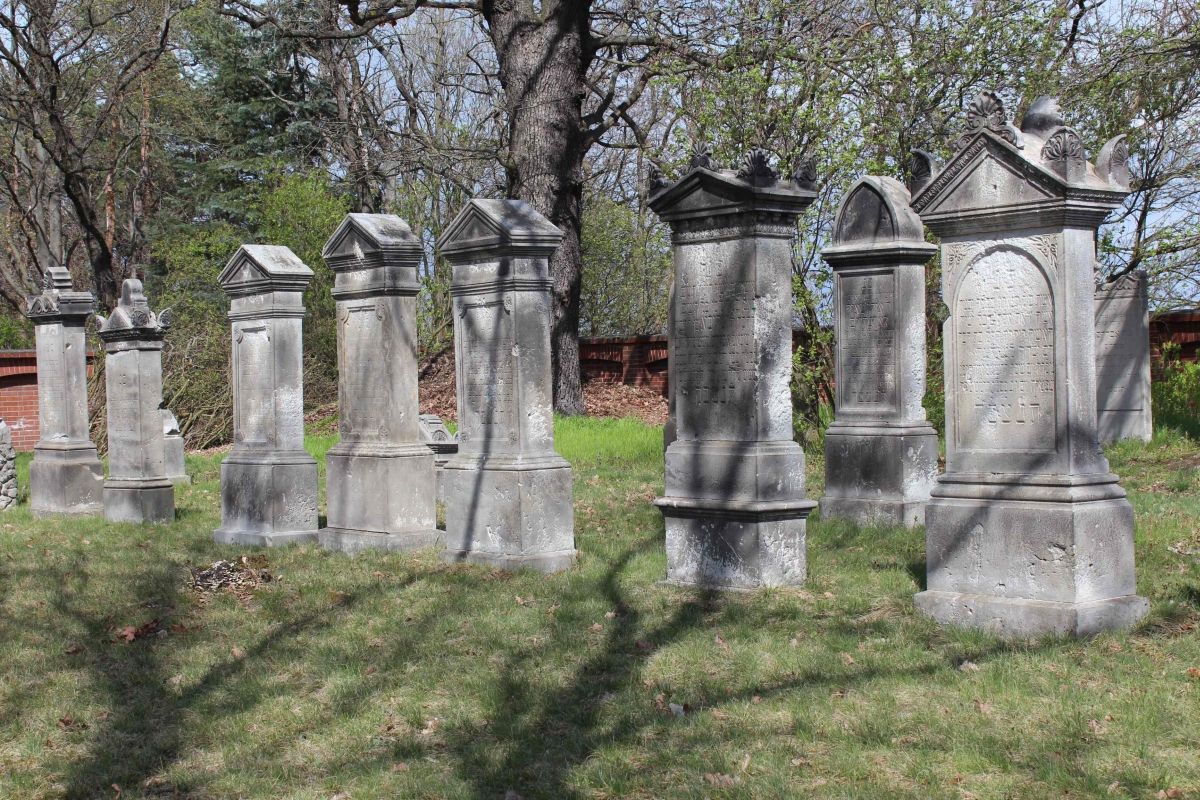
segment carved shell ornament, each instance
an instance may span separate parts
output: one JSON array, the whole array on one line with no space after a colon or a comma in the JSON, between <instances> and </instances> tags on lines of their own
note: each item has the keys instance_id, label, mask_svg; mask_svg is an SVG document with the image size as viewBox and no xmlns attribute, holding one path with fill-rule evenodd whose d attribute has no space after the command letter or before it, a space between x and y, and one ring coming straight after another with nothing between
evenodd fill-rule
<instances>
[{"instance_id":1,"label":"carved shell ornament","mask_svg":"<svg viewBox=\"0 0 1200 800\"><path fill-rule=\"evenodd\" d=\"M1041 153L1042 159L1048 161L1060 161L1069 159L1078 160L1084 160L1085 156L1082 139L1073 130L1064 127L1059 129L1047 139Z\"/></svg>"},{"instance_id":2,"label":"carved shell ornament","mask_svg":"<svg viewBox=\"0 0 1200 800\"><path fill-rule=\"evenodd\" d=\"M736 174L738 178L756 185L760 185L772 183L778 180L780 174L771 166L769 155L764 149L754 147L744 157L739 169Z\"/></svg>"},{"instance_id":3,"label":"carved shell ornament","mask_svg":"<svg viewBox=\"0 0 1200 800\"><path fill-rule=\"evenodd\" d=\"M910 193L913 197L932 181L933 175L940 170L940 165L936 156L924 150L914 149L910 156L910 180L908 186Z\"/></svg>"},{"instance_id":4,"label":"carved shell ornament","mask_svg":"<svg viewBox=\"0 0 1200 800\"><path fill-rule=\"evenodd\" d=\"M651 164L648 173L648 184L649 192L652 194L667 188L670 184L662 170L656 165Z\"/></svg>"},{"instance_id":5,"label":"carved shell ornament","mask_svg":"<svg viewBox=\"0 0 1200 800\"><path fill-rule=\"evenodd\" d=\"M1000 97L993 91L982 91L967 109L966 129L955 143L955 150L963 149L981 131L989 131L1017 147L1021 146L1018 132L1008 121L1008 114Z\"/></svg>"},{"instance_id":6,"label":"carved shell ornament","mask_svg":"<svg viewBox=\"0 0 1200 800\"><path fill-rule=\"evenodd\" d=\"M689 169L702 168L712 170L718 169L712 157L711 148L707 142L702 139L695 142L693 148L693 152L689 160Z\"/></svg>"},{"instance_id":7,"label":"carved shell ornament","mask_svg":"<svg viewBox=\"0 0 1200 800\"><path fill-rule=\"evenodd\" d=\"M815 157L807 156L801 159L792 177L794 182L801 188L811 190L815 190L817 186L818 174L816 161Z\"/></svg>"}]
</instances>

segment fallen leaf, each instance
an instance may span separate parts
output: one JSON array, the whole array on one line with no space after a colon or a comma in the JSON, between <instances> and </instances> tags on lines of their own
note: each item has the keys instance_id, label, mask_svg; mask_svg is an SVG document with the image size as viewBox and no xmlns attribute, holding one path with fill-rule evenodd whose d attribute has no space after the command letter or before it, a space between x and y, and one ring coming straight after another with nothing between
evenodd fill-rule
<instances>
[{"instance_id":1,"label":"fallen leaf","mask_svg":"<svg viewBox=\"0 0 1200 800\"><path fill-rule=\"evenodd\" d=\"M978 672L981 668L973 662L965 659L958 667L958 670L962 672Z\"/></svg>"},{"instance_id":2,"label":"fallen leaf","mask_svg":"<svg viewBox=\"0 0 1200 800\"><path fill-rule=\"evenodd\" d=\"M752 704L761 704L762 700L761 696L757 695L753 695L751 700Z\"/></svg>"},{"instance_id":3,"label":"fallen leaf","mask_svg":"<svg viewBox=\"0 0 1200 800\"><path fill-rule=\"evenodd\" d=\"M714 636L714 643L724 651L729 653L730 648L724 639L719 634Z\"/></svg>"},{"instance_id":4,"label":"fallen leaf","mask_svg":"<svg viewBox=\"0 0 1200 800\"><path fill-rule=\"evenodd\" d=\"M504 800L523 800L521 796L515 791L510 789L506 791L504 796Z\"/></svg>"},{"instance_id":5,"label":"fallen leaf","mask_svg":"<svg viewBox=\"0 0 1200 800\"><path fill-rule=\"evenodd\" d=\"M794 648L799 647L799 638L794 637L789 641L789 645Z\"/></svg>"},{"instance_id":6,"label":"fallen leaf","mask_svg":"<svg viewBox=\"0 0 1200 800\"><path fill-rule=\"evenodd\" d=\"M1089 719L1087 723L1090 730L1096 735L1100 735L1106 732L1107 728L1099 721L1095 719Z\"/></svg>"},{"instance_id":7,"label":"fallen leaf","mask_svg":"<svg viewBox=\"0 0 1200 800\"><path fill-rule=\"evenodd\" d=\"M723 788L730 788L734 787L740 783L740 778L728 774L708 773L704 773L704 780L711 785Z\"/></svg>"},{"instance_id":8,"label":"fallen leaf","mask_svg":"<svg viewBox=\"0 0 1200 800\"><path fill-rule=\"evenodd\" d=\"M975 707L978 712L985 715L989 715L993 709L992 705L990 703L976 699L974 702Z\"/></svg>"},{"instance_id":9,"label":"fallen leaf","mask_svg":"<svg viewBox=\"0 0 1200 800\"><path fill-rule=\"evenodd\" d=\"M848 653L842 653L842 659L845 665L848 666L854 665L856 662L852 655Z\"/></svg>"},{"instance_id":10,"label":"fallen leaf","mask_svg":"<svg viewBox=\"0 0 1200 800\"><path fill-rule=\"evenodd\" d=\"M405 772L410 770L409 765L405 762L396 762L391 768L391 772Z\"/></svg>"},{"instance_id":11,"label":"fallen leaf","mask_svg":"<svg viewBox=\"0 0 1200 800\"><path fill-rule=\"evenodd\" d=\"M669 703L668 708L673 715L677 717L682 717L686 714L684 706L676 703Z\"/></svg>"},{"instance_id":12,"label":"fallen leaf","mask_svg":"<svg viewBox=\"0 0 1200 800\"><path fill-rule=\"evenodd\" d=\"M719 720L724 720L728 719L728 714L720 709L713 709L710 713L713 718Z\"/></svg>"},{"instance_id":13,"label":"fallen leaf","mask_svg":"<svg viewBox=\"0 0 1200 800\"><path fill-rule=\"evenodd\" d=\"M835 599L835 595L833 593L829 592L824 592L822 596L825 600L826 599L830 600Z\"/></svg>"},{"instance_id":14,"label":"fallen leaf","mask_svg":"<svg viewBox=\"0 0 1200 800\"><path fill-rule=\"evenodd\" d=\"M58 723L59 728L66 731L80 731L88 729L88 725L81 721L77 720L70 716L64 716L59 718Z\"/></svg>"},{"instance_id":15,"label":"fallen leaf","mask_svg":"<svg viewBox=\"0 0 1200 800\"><path fill-rule=\"evenodd\" d=\"M1187 676L1191 679L1196 680L1200 680L1200 668L1194 667L1190 667L1186 672Z\"/></svg>"},{"instance_id":16,"label":"fallen leaf","mask_svg":"<svg viewBox=\"0 0 1200 800\"><path fill-rule=\"evenodd\" d=\"M653 648L652 644L646 641L642 640L637 640L635 644L636 648L643 651L649 650Z\"/></svg>"},{"instance_id":17,"label":"fallen leaf","mask_svg":"<svg viewBox=\"0 0 1200 800\"><path fill-rule=\"evenodd\" d=\"M605 618L610 620L616 618L617 614L615 611L609 611L605 613Z\"/></svg>"},{"instance_id":18,"label":"fallen leaf","mask_svg":"<svg viewBox=\"0 0 1200 800\"><path fill-rule=\"evenodd\" d=\"M741 761L739 765L739 772L746 772L751 761L751 753L746 753Z\"/></svg>"},{"instance_id":19,"label":"fallen leaf","mask_svg":"<svg viewBox=\"0 0 1200 800\"><path fill-rule=\"evenodd\" d=\"M244 650L237 646L235 646L231 649L230 654L234 659L239 660L245 658L246 654Z\"/></svg>"},{"instance_id":20,"label":"fallen leaf","mask_svg":"<svg viewBox=\"0 0 1200 800\"><path fill-rule=\"evenodd\" d=\"M603 625L597 622L589 626L589 631L594 633L603 631Z\"/></svg>"},{"instance_id":21,"label":"fallen leaf","mask_svg":"<svg viewBox=\"0 0 1200 800\"><path fill-rule=\"evenodd\" d=\"M114 800L119 800L123 793L122 787L116 783L112 783L110 786L116 793Z\"/></svg>"},{"instance_id":22,"label":"fallen leaf","mask_svg":"<svg viewBox=\"0 0 1200 800\"><path fill-rule=\"evenodd\" d=\"M68 655L73 655L78 654L84 651L85 649L82 644L75 643L71 643L65 648L64 652Z\"/></svg>"},{"instance_id":23,"label":"fallen leaf","mask_svg":"<svg viewBox=\"0 0 1200 800\"><path fill-rule=\"evenodd\" d=\"M420 731L420 735L427 736L431 735L440 728L441 718L434 717L426 720L424 728Z\"/></svg>"},{"instance_id":24,"label":"fallen leaf","mask_svg":"<svg viewBox=\"0 0 1200 800\"><path fill-rule=\"evenodd\" d=\"M1107 790L1110 793L1114 793L1118 791L1121 787L1120 782L1115 781L1108 785Z\"/></svg>"},{"instance_id":25,"label":"fallen leaf","mask_svg":"<svg viewBox=\"0 0 1200 800\"><path fill-rule=\"evenodd\" d=\"M1171 787L1165 790L1161 790L1154 796L1160 800L1169 800L1175 798L1183 798L1184 796L1183 791L1175 787Z\"/></svg>"}]
</instances>

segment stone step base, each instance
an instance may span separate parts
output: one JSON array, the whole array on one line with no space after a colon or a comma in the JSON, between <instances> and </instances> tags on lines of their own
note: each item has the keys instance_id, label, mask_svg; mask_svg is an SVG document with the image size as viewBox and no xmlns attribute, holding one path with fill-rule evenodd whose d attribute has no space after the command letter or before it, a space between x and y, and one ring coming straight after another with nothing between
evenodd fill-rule
<instances>
[{"instance_id":1,"label":"stone step base","mask_svg":"<svg viewBox=\"0 0 1200 800\"><path fill-rule=\"evenodd\" d=\"M1087 637L1103 632L1130 628L1146 615L1150 604L1144 597L1132 595L1082 603L1069 603L985 595L932 591L915 594L914 602L919 611L943 624L959 627L982 630L1007 639L1026 639L1048 636L1071 637Z\"/></svg>"},{"instance_id":2,"label":"stone step base","mask_svg":"<svg viewBox=\"0 0 1200 800\"><path fill-rule=\"evenodd\" d=\"M435 529L389 533L374 531L365 531L342 528L322 528L317 535L322 548L353 554L367 550L378 550L394 552L404 552L438 546L442 543L442 532Z\"/></svg>"}]
</instances>

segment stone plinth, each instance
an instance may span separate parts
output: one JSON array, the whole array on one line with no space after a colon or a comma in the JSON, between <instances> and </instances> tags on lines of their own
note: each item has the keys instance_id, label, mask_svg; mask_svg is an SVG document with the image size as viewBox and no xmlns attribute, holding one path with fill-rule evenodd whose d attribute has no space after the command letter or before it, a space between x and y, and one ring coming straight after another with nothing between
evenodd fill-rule
<instances>
[{"instance_id":1,"label":"stone plinth","mask_svg":"<svg viewBox=\"0 0 1200 800\"><path fill-rule=\"evenodd\" d=\"M164 333L169 324L169 311L156 316L150 309L139 280L126 279L118 305L107 319L100 317L99 335L104 343L106 354L105 368L109 475L103 485L105 519L114 522L153 523L174 521L174 487L166 472L165 447L160 408L162 401L162 379L161 356Z\"/></svg>"},{"instance_id":2,"label":"stone plinth","mask_svg":"<svg viewBox=\"0 0 1200 800\"><path fill-rule=\"evenodd\" d=\"M339 387L339 441L326 456L328 520L319 537L323 547L349 552L365 549L407 550L437 545L434 456L422 441L418 415L416 297L419 290L417 271L422 255L420 242L404 221L393 215L349 214L324 247L323 257L335 275L333 294L337 303Z\"/></svg>"},{"instance_id":3,"label":"stone plinth","mask_svg":"<svg viewBox=\"0 0 1200 800\"><path fill-rule=\"evenodd\" d=\"M436 484L436 497L438 502L444 502L445 497L444 482L445 484L444 468L452 456L458 452L458 441L456 436L451 433L441 418L436 415L428 414L419 416L422 440L433 452Z\"/></svg>"},{"instance_id":4,"label":"stone plinth","mask_svg":"<svg viewBox=\"0 0 1200 800\"><path fill-rule=\"evenodd\" d=\"M735 589L802 584L806 575L806 518L816 503L805 499L803 451L793 439L791 394L792 246L796 218L816 197L810 184L781 178L768 164L765 152L752 151L739 171L717 169L705 153L698 154L686 176L672 184L654 181L649 206L671 226L674 252L674 298L671 331L671 381L677 437L666 449L665 495L655 501L665 518L669 583Z\"/></svg>"},{"instance_id":5,"label":"stone plinth","mask_svg":"<svg viewBox=\"0 0 1200 800\"><path fill-rule=\"evenodd\" d=\"M18 503L18 485L16 465L16 453L13 444L11 431L4 419L0 418L0 510L6 510Z\"/></svg>"},{"instance_id":6,"label":"stone plinth","mask_svg":"<svg viewBox=\"0 0 1200 800\"><path fill-rule=\"evenodd\" d=\"M31 511L36 516L59 514L77 515L100 514L103 510L102 493L103 473L96 449L89 437L85 323L95 310L95 300L90 292L74 292L69 272L65 268L55 267L46 272L43 294L30 298L28 315L35 327L40 434L30 468Z\"/></svg>"},{"instance_id":7,"label":"stone plinth","mask_svg":"<svg viewBox=\"0 0 1200 800\"><path fill-rule=\"evenodd\" d=\"M576 557L573 533L572 476L569 464L554 451L550 334L552 311L548 260L562 238L561 232L529 205L519 200L472 200L447 228L437 246L452 267L457 390L459 419L459 450L445 465L446 557L508 568L529 567L549 572L568 568Z\"/></svg>"},{"instance_id":8,"label":"stone plinth","mask_svg":"<svg viewBox=\"0 0 1200 800\"><path fill-rule=\"evenodd\" d=\"M1151 404L1151 366L1149 346L1149 323L1147 277L1144 271L1136 271L1099 286L1095 294L1098 429L1100 442L1106 444L1124 439L1151 440L1153 431Z\"/></svg>"},{"instance_id":9,"label":"stone plinth","mask_svg":"<svg viewBox=\"0 0 1200 800\"><path fill-rule=\"evenodd\" d=\"M186 470L185 449L185 442L181 432L179 422L171 410L161 407L165 460L167 475L174 485L187 485L191 483L191 479Z\"/></svg>"},{"instance_id":10,"label":"stone plinth","mask_svg":"<svg viewBox=\"0 0 1200 800\"><path fill-rule=\"evenodd\" d=\"M822 518L845 518L860 524L924 525L924 508L937 475L938 440L922 405L926 376L924 264L937 250L924 241L922 220L910 209L908 189L892 178L867 176L849 189L835 219L831 246L821 254L835 271L836 417L825 433L825 494L820 501Z\"/></svg>"},{"instance_id":11,"label":"stone plinth","mask_svg":"<svg viewBox=\"0 0 1200 800\"><path fill-rule=\"evenodd\" d=\"M1106 144L1093 164L1087 162L1080 137L1064 124L1056 102L1046 97L1034 102L1019 131L1011 125L997 96L984 92L968 112L969 125L949 163L914 196L912 206L942 241L943 295L950 313L944 329L946 397L947 463L927 509L927 590L915 596L918 609L944 623L983 629L1005 636L1086 635L1135 623L1148 607L1134 589L1133 509L1099 448L1097 436L1093 265L1095 228L1129 191L1122 136Z\"/></svg>"},{"instance_id":12,"label":"stone plinth","mask_svg":"<svg viewBox=\"0 0 1200 800\"><path fill-rule=\"evenodd\" d=\"M217 279L231 299L234 445L221 466L222 524L213 534L218 543L269 546L317 540L317 463L303 448L302 321L305 311L301 297L313 274L286 246L243 245Z\"/></svg>"}]
</instances>

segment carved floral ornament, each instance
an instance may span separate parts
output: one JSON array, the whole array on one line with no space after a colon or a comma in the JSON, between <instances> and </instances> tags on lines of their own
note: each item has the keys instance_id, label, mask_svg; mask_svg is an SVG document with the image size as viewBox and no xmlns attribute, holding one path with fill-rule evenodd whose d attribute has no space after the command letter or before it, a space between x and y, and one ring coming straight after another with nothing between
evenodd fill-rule
<instances>
[{"instance_id":1,"label":"carved floral ornament","mask_svg":"<svg viewBox=\"0 0 1200 800\"><path fill-rule=\"evenodd\" d=\"M739 179L760 187L770 186L780 181L781 173L772 165L769 152L763 148L755 147L744 155L740 162L732 172ZM814 156L801 158L790 179L802 189L815 191L818 178L817 165ZM695 144L688 162L688 171L703 169L711 171L724 171L712 156L711 147L701 139ZM658 164L652 164L647 171L647 186L650 194L655 194L669 188L672 183Z\"/></svg>"}]
</instances>

